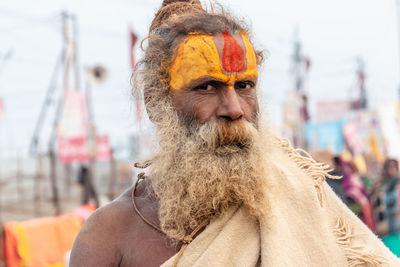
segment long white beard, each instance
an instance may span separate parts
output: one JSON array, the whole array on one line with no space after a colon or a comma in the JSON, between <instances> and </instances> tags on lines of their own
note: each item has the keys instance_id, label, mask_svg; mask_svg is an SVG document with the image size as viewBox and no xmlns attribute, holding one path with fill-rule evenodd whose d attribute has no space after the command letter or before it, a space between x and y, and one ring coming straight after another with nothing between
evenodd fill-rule
<instances>
[{"instance_id":1,"label":"long white beard","mask_svg":"<svg viewBox=\"0 0 400 267\"><path fill-rule=\"evenodd\" d=\"M262 216L268 211L268 203L265 196L266 189L263 151L259 131L250 123L245 121L237 122L234 127L221 129L220 125L211 122L198 127L197 131L191 131L180 123L177 117L171 116L167 127L159 127L160 151L153 159L150 172L150 177L154 191L160 203L159 216L162 230L171 238L180 240L190 231L194 229L203 222L226 211L233 206L243 205L252 216Z\"/></svg>"}]
</instances>

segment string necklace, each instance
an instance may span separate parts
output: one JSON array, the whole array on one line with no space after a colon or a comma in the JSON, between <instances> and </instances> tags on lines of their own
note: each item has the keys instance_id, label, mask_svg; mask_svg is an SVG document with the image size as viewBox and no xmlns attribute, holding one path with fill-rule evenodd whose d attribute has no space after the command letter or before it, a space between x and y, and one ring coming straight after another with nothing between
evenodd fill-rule
<instances>
[{"instance_id":1,"label":"string necklace","mask_svg":"<svg viewBox=\"0 0 400 267\"><path fill-rule=\"evenodd\" d=\"M165 235L167 234L160 228L160 227L149 220L141 213L137 207L135 200L135 193L138 182L145 179L145 173L139 173L138 177L132 190L131 199L134 208L136 212L143 221L156 230L161 233ZM193 237L203 228L209 223L209 220L207 220L202 223L188 235L179 240L177 240L182 242L182 246L178 253L178 254L175 260L174 259L173 267L176 267L184 251L189 244L193 241Z\"/></svg>"}]
</instances>

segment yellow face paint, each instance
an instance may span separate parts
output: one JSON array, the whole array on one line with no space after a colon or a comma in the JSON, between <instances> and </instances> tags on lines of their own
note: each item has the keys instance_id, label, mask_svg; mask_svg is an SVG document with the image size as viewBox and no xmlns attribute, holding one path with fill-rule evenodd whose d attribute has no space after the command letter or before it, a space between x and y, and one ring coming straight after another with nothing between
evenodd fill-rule
<instances>
[{"instance_id":1,"label":"yellow face paint","mask_svg":"<svg viewBox=\"0 0 400 267\"><path fill-rule=\"evenodd\" d=\"M172 90L179 90L186 87L191 83L203 77L212 77L225 83L232 87L235 81L242 80L254 79L258 77L256 56L253 47L243 31L239 36L234 37L227 33L224 33L214 36L206 34L192 34L187 36L178 47L169 71L170 77L170 86ZM214 42L219 38L221 42Z\"/></svg>"}]
</instances>

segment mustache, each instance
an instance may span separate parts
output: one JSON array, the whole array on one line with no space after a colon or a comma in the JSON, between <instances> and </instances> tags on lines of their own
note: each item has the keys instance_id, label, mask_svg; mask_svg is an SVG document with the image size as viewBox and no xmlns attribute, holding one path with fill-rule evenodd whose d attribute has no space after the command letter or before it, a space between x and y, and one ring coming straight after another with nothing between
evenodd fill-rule
<instances>
[{"instance_id":1,"label":"mustache","mask_svg":"<svg viewBox=\"0 0 400 267\"><path fill-rule=\"evenodd\" d=\"M254 135L257 131L256 126L252 123L244 119L242 119L235 121L230 121L208 122L200 126L198 130L198 134L201 139L206 147L210 149L226 148L228 147L233 148L233 147L242 149L243 148L248 148L252 143Z\"/></svg>"}]
</instances>

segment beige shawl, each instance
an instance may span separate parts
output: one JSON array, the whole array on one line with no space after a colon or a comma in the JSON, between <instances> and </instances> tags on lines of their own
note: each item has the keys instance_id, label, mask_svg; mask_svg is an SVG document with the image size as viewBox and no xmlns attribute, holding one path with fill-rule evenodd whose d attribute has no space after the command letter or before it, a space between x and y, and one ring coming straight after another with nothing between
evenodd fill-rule
<instances>
[{"instance_id":1,"label":"beige shawl","mask_svg":"<svg viewBox=\"0 0 400 267\"><path fill-rule=\"evenodd\" d=\"M325 182L325 166L316 162L290 147L287 142L279 140L276 148L269 152L271 163L268 193L268 197L271 205L269 218L261 220L255 220L250 218L244 209L236 209L213 221L199 236L194 239L184 251L177 266L304 266L400 266L400 260L393 255L385 246L344 204L333 192ZM173 266L177 254L160 266L165 267Z\"/></svg>"}]
</instances>

